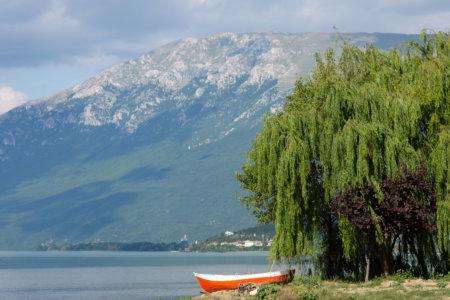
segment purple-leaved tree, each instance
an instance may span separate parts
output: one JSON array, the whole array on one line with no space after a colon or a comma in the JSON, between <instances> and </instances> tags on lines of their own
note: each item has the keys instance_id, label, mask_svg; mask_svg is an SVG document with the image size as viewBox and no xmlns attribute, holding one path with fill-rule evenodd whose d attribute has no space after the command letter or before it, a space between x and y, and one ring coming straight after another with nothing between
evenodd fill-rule
<instances>
[{"instance_id":1,"label":"purple-leaved tree","mask_svg":"<svg viewBox=\"0 0 450 300\"><path fill-rule=\"evenodd\" d=\"M360 231L365 240L365 254L366 268L365 281L369 281L370 263L372 258L378 259L384 275L389 275L393 249L401 244L409 246L404 250L415 256L422 269L426 270L423 254L415 245L415 240L420 234L436 231L435 219L436 211L436 201L432 183L426 180L427 171L422 163L417 170L407 170L405 167L400 175L382 180L378 192L373 184L368 181L359 189L351 189L347 188L330 201L332 212L340 218L346 218L353 228ZM380 200L380 191L383 196Z\"/></svg>"}]
</instances>

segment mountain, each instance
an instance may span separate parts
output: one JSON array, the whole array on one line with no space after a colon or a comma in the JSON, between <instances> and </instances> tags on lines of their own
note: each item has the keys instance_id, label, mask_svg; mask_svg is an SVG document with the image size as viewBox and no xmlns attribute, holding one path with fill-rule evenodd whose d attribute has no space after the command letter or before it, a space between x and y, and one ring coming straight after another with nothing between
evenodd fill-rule
<instances>
[{"instance_id":1,"label":"mountain","mask_svg":"<svg viewBox=\"0 0 450 300\"><path fill-rule=\"evenodd\" d=\"M56 243L88 241L132 242L139 241L166 242L177 241L186 234L189 240L199 240L226 230L236 230L254 225L255 221L232 194L239 189L233 173L239 169L252 140L261 128L263 115L268 111L278 111L299 76L305 75L314 67L314 54L334 45L334 35L327 33L292 34L273 32L226 33L204 38L179 40L107 70L88 80L62 92L28 103L0 116L0 249L32 249L39 243L55 239ZM344 35L360 45L371 43L383 48L414 38L408 35L355 33Z\"/></svg>"}]
</instances>

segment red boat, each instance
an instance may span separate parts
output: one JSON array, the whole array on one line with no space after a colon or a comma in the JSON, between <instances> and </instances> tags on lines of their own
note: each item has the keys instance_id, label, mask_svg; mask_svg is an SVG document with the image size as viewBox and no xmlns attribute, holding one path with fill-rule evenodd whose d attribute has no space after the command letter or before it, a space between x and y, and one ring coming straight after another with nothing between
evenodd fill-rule
<instances>
[{"instance_id":1,"label":"red boat","mask_svg":"<svg viewBox=\"0 0 450 300\"><path fill-rule=\"evenodd\" d=\"M257 274L237 275L223 275L203 274L193 273L203 291L210 293L222 290L232 290L237 289L240 285L244 285L250 283L258 284L260 285L264 284L277 283L288 283L292 281L294 277L295 270L284 270L286 271L281 271L262 273Z\"/></svg>"}]
</instances>

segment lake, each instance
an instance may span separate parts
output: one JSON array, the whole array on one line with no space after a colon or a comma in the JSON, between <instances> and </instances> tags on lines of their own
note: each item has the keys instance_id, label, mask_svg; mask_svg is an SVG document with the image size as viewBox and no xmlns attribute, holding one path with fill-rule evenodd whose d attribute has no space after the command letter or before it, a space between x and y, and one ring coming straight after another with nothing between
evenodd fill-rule
<instances>
[{"instance_id":1,"label":"lake","mask_svg":"<svg viewBox=\"0 0 450 300\"><path fill-rule=\"evenodd\" d=\"M203 253L159 252L26 252L0 251L0 299L124 299L178 299L179 297L200 295L200 288L192 272L230 274L261 272L269 271L270 266L267 260L267 253Z\"/></svg>"}]
</instances>

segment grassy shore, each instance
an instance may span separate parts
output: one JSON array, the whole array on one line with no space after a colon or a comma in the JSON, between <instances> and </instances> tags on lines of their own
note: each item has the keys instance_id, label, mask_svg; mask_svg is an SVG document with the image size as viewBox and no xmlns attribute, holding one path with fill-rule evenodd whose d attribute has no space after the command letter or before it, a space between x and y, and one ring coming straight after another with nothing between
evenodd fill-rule
<instances>
[{"instance_id":1,"label":"grassy shore","mask_svg":"<svg viewBox=\"0 0 450 300\"><path fill-rule=\"evenodd\" d=\"M377 278L367 283L356 282L334 281L323 281L316 277L310 277L296 278L292 283L283 286L273 285L267 285L260 287L256 296L250 296L244 294L240 294L236 291L223 291L188 299L209 300L216 299L220 300L225 299L229 300L234 299L266 299L289 300L294 299L317 300L329 300L346 299L350 300L369 299L390 299L397 300L406 299L410 300L415 299L443 299L450 300L450 276L441 276L434 279L425 280L420 278L413 278L402 275L394 275L388 278Z\"/></svg>"}]
</instances>

